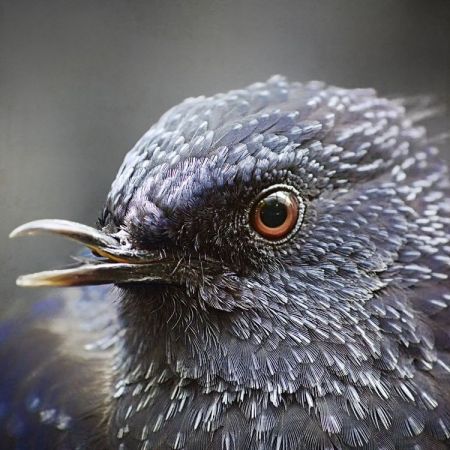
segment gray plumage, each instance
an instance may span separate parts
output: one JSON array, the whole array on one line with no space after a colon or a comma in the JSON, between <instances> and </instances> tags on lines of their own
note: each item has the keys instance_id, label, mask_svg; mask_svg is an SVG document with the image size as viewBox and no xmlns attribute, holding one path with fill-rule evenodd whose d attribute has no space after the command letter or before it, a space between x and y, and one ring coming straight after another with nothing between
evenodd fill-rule
<instances>
[{"instance_id":1,"label":"gray plumage","mask_svg":"<svg viewBox=\"0 0 450 450\"><path fill-rule=\"evenodd\" d=\"M189 99L167 112L129 151L112 186L98 227L132 251L170 256L172 282L119 282L113 290L98 287L80 288L59 294L58 311L34 321L21 343L24 353L38 335L47 337L34 379L16 380L21 394L9 403L7 423L39 382L50 381L54 395L39 391L39 405L21 414L34 433L54 433L58 448L180 449L318 449L449 449L450 429L450 224L449 183L446 168L418 120L428 113L421 105L408 107L408 101L380 99L371 89L343 89L319 83L290 83L280 76L267 81L214 97ZM262 239L249 224L249 213L262 190L278 184L292 186L306 205L295 233L279 243ZM17 351L17 340L8 339L2 362ZM56 410L52 420L43 420L43 411ZM9 442L20 441L9 426ZM57 427L59 415L67 418L64 427ZM45 354L57 355L49 362Z\"/></svg>"}]
</instances>

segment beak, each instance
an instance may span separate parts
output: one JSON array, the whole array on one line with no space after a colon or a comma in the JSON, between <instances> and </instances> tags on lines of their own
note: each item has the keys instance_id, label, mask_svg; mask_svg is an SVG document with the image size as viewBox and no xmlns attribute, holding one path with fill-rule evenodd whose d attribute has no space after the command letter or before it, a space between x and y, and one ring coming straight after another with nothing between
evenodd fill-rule
<instances>
[{"instance_id":1,"label":"beak","mask_svg":"<svg viewBox=\"0 0 450 450\"><path fill-rule=\"evenodd\" d=\"M48 234L62 236L76 241L91 249L96 256L80 259L78 264L66 268L46 271L20 276L17 280L17 285L27 287L50 286L71 286L144 282L156 282L173 283L173 271L176 266L174 258L162 258L159 253L135 250L131 249L129 245L122 244L118 236L111 235L91 227L71 221L51 219L45 219L27 223L18 227L10 233L10 238L23 236Z\"/></svg>"}]
</instances>

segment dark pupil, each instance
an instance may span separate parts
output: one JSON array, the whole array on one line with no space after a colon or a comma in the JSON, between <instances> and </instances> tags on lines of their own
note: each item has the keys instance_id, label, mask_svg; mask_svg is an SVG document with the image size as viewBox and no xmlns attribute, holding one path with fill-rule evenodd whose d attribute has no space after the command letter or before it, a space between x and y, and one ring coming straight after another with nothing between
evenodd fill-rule
<instances>
[{"instance_id":1,"label":"dark pupil","mask_svg":"<svg viewBox=\"0 0 450 450\"><path fill-rule=\"evenodd\" d=\"M284 224L286 220L287 216L287 209L285 204L280 202L280 198L276 195L273 195L264 200L262 206L260 210L260 218L263 224L271 228L276 228Z\"/></svg>"}]
</instances>

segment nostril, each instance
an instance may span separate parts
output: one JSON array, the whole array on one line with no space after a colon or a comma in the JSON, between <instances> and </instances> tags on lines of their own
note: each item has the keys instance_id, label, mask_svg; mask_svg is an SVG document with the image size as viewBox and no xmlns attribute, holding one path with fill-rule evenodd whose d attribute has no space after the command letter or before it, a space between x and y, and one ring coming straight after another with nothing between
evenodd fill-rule
<instances>
[{"instance_id":1,"label":"nostril","mask_svg":"<svg viewBox=\"0 0 450 450\"><path fill-rule=\"evenodd\" d=\"M120 246L125 248L129 248L131 247L130 236L128 232L124 229L120 229L120 230L113 235L113 236L118 242Z\"/></svg>"}]
</instances>

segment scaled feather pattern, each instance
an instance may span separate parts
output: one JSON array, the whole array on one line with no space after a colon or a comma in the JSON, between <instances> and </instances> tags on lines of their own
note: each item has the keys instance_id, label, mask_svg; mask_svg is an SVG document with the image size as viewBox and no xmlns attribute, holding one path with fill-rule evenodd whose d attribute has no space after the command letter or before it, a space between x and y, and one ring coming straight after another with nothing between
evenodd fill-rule
<instances>
[{"instance_id":1,"label":"scaled feather pattern","mask_svg":"<svg viewBox=\"0 0 450 450\"><path fill-rule=\"evenodd\" d=\"M121 236L130 248L174 257L174 283L133 283L107 287L86 287L54 292L53 298L36 304L27 316L0 324L0 448L238 450L445 449L450 447L450 193L447 169L419 121L432 110L429 106L382 98L370 89L344 89L317 82L293 83L278 75L262 83L210 97L189 98L166 113L127 154L110 191L98 225L103 232ZM249 209L262 190L280 184L294 187L305 204L304 218L293 236L278 244L259 238L249 224Z\"/></svg>"}]
</instances>

